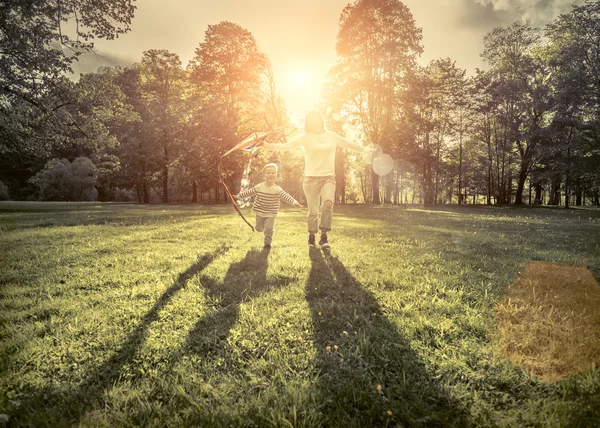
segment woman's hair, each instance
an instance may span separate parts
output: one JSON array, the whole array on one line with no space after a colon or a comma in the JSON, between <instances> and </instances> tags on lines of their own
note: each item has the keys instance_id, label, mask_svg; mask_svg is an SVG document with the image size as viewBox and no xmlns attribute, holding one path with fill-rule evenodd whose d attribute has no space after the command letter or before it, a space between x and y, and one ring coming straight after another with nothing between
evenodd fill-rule
<instances>
[{"instance_id":1,"label":"woman's hair","mask_svg":"<svg viewBox=\"0 0 600 428\"><path fill-rule=\"evenodd\" d=\"M262 170L263 174L267 168L275 168L275 171L277 174L278 170L278 165L274 163L270 163L263 166Z\"/></svg>"},{"instance_id":2,"label":"woman's hair","mask_svg":"<svg viewBox=\"0 0 600 428\"><path fill-rule=\"evenodd\" d=\"M325 126L323 118L321 114L316 110L310 110L305 117L305 133L313 132L311 133L321 134L325 133Z\"/></svg>"}]
</instances>

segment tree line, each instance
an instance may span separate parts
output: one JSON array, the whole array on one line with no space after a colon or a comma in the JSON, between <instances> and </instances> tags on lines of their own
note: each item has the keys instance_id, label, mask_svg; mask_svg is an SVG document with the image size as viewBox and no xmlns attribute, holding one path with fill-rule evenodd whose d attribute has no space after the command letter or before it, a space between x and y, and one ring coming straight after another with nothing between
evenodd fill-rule
<instances>
[{"instance_id":1,"label":"tree line","mask_svg":"<svg viewBox=\"0 0 600 428\"><path fill-rule=\"evenodd\" d=\"M481 55L488 67L469 76L450 58L441 58L421 67L416 60L423 51L420 31L409 9L399 0L356 0L341 11L336 45L337 63L329 70L319 104L329 128L365 145L377 144L396 161L392 172L382 178L372 170L369 161L351 153L337 153L337 202L444 204L455 203L579 205L600 203L600 3L589 1L560 16L540 29L523 20L487 33ZM209 25L190 62L184 67L177 54L157 49L144 52L139 62L127 67L106 67L84 75L76 82L64 77L74 60L92 48L92 37L113 38L126 31L136 9L130 0L87 2L79 0L40 3L17 0L0 6L0 199L78 200L223 203L216 164L225 151L254 132L286 127L289 139L294 132L269 61L249 31L230 21ZM294 197L302 199L301 180L303 157L298 153L259 153L256 165L272 159L281 164L281 181ZM230 189L236 190L249 153L235 152L223 159L222 174ZM65 34L64 23L76 18L83 24L71 38Z\"/></svg>"}]
</instances>

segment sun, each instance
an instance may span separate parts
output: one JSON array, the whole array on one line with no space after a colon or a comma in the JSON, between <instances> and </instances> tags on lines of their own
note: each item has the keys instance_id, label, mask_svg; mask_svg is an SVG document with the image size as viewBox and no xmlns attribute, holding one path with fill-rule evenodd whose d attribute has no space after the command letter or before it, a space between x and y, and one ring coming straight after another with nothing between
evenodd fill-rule
<instances>
[{"instance_id":1,"label":"sun","mask_svg":"<svg viewBox=\"0 0 600 428\"><path fill-rule=\"evenodd\" d=\"M291 71L288 78L291 86L297 89L306 89L311 87L312 83L312 77L309 72L305 69L297 69Z\"/></svg>"},{"instance_id":2,"label":"sun","mask_svg":"<svg viewBox=\"0 0 600 428\"><path fill-rule=\"evenodd\" d=\"M318 74L315 70L307 65L297 65L288 68L282 77L281 86L281 93L287 104L290 111L298 113L303 112L315 107L321 90Z\"/></svg>"}]
</instances>

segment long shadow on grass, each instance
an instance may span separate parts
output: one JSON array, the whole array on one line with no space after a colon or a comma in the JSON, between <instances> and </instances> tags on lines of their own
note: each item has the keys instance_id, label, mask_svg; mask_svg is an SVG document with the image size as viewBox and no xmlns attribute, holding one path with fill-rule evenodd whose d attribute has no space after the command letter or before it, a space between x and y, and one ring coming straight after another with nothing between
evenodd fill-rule
<instances>
[{"instance_id":1,"label":"long shadow on grass","mask_svg":"<svg viewBox=\"0 0 600 428\"><path fill-rule=\"evenodd\" d=\"M74 389L64 392L59 392L49 387L44 388L30 395L30 402L23 402L16 412L14 422L19 425L50 426L60 426L66 423L78 425L83 415L88 411L94 408L102 407L104 392L122 380L123 369L126 365L134 364L135 357L145 340L149 329L152 323L159 319L160 312L170 301L176 293L184 287L188 280L197 275L203 270L217 257L226 252L230 248L222 246L211 253L204 254L184 272L179 275L177 279L160 297L153 306L143 317L137 326L111 358L95 369Z\"/></svg>"},{"instance_id":2,"label":"long shadow on grass","mask_svg":"<svg viewBox=\"0 0 600 428\"><path fill-rule=\"evenodd\" d=\"M465 412L428 373L421 359L411 348L409 343L385 317L375 297L359 283L338 259L327 251L311 248L309 254L312 264L306 286L306 296L312 315L315 344L317 351L316 363L320 371L319 390L321 406L322 426L364 427L377 426L418 426L455 427L468 426L469 422Z\"/></svg>"},{"instance_id":3,"label":"long shadow on grass","mask_svg":"<svg viewBox=\"0 0 600 428\"><path fill-rule=\"evenodd\" d=\"M168 396L169 408L178 413L179 420L174 425L210 427L208 426L255 426L250 422L245 425L231 416L217 412L210 412L211 398L206 395L206 390L197 384L188 385L191 389L182 394L178 378L182 374L176 370L181 360L198 356L202 362L216 362L212 372L204 372L205 368L199 368L196 373L200 376L219 377L219 372L235 376L235 371L240 369L240 360L257 358L265 349L255 348L242 350L240 355L232 355L237 351L236 344L229 345L228 340L231 330L239 319L241 305L250 299L257 297L270 289L283 286L290 282L289 278L282 276L267 277L269 247L262 250L250 249L243 259L230 265L222 282L207 276L201 276L200 281L205 293L205 312L190 331L184 343L168 357L167 371L161 374L162 382L157 382L152 391L143 399L153 402L161 402ZM129 420L134 424L153 419L156 415L155 408L132 409ZM181 411L191 407L187 397L192 397L197 411ZM206 408L199 410L196 403L206 403Z\"/></svg>"},{"instance_id":4,"label":"long shadow on grass","mask_svg":"<svg viewBox=\"0 0 600 428\"><path fill-rule=\"evenodd\" d=\"M186 341L184 352L193 352L205 355L215 352L222 354L224 349L227 345L227 338L231 329L239 318L240 305L249 299L256 297L270 288L284 286L287 280L281 277L268 280L267 275L269 249L265 248L261 251L251 249L241 261L231 264L222 282L206 277L201 277L201 282L205 289L207 301L207 305L212 307L208 314L199 320L190 332Z\"/></svg>"}]
</instances>

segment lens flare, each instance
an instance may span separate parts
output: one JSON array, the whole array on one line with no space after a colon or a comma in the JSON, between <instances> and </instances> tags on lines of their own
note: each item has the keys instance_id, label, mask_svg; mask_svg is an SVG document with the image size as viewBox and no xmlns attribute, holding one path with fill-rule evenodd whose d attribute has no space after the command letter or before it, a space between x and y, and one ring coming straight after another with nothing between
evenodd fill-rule
<instances>
[{"instance_id":1,"label":"lens flare","mask_svg":"<svg viewBox=\"0 0 600 428\"><path fill-rule=\"evenodd\" d=\"M380 176L384 176L388 174L392 171L394 166L394 162L392 158L387 154L378 154L373 160L372 166L373 170L376 174Z\"/></svg>"}]
</instances>

